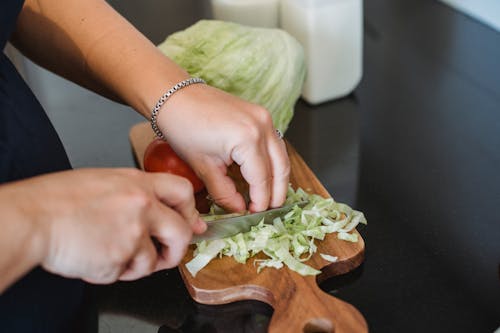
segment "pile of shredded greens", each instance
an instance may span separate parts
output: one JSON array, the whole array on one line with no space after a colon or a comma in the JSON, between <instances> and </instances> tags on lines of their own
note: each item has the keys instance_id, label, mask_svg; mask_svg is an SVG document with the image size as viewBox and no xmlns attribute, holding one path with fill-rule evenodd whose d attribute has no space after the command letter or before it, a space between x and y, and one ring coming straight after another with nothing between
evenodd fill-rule
<instances>
[{"instance_id":1,"label":"pile of shredded greens","mask_svg":"<svg viewBox=\"0 0 500 333\"><path fill-rule=\"evenodd\" d=\"M302 275L316 275L321 272L303 263L308 260L317 251L317 247L314 243L316 239L323 240L327 233L337 233L337 238L355 243L359 240L357 234L351 232L360 223L366 224L366 220L362 212L354 210L345 204L335 202L332 198L326 199L318 195L307 193L300 188L295 191L289 186L285 205L308 201L307 205L301 208L297 205L283 217L274 219L273 224L265 224L263 220L249 231L228 238L202 242L198 243L192 260L185 265L193 277L215 257L230 256L240 263L244 263L250 258L261 252L267 255L268 259L255 259L254 264L258 266L257 271L259 272L266 267L282 268L283 264ZM321 257L328 261L335 262L337 257L320 253Z\"/></svg>"}]
</instances>

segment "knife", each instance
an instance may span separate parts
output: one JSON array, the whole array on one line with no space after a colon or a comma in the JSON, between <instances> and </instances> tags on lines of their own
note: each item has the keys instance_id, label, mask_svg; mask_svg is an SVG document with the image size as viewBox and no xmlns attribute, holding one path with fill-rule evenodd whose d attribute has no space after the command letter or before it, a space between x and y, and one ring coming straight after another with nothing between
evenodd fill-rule
<instances>
[{"instance_id":1,"label":"knife","mask_svg":"<svg viewBox=\"0 0 500 333\"><path fill-rule=\"evenodd\" d=\"M202 235L194 235L190 243L193 244L206 240L205 241L230 237L242 232L248 232L252 226L259 224L264 218L264 223L271 224L275 218L284 216L296 206L303 207L309 202L306 201L296 203L260 212L224 218L211 221L207 221L207 229Z\"/></svg>"}]
</instances>

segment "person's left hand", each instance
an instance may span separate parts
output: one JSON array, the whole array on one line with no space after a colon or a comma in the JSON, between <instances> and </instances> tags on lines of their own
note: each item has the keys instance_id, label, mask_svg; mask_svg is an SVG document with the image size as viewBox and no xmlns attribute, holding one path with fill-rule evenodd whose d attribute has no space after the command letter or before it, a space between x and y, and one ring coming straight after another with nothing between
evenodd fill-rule
<instances>
[{"instance_id":1,"label":"person's left hand","mask_svg":"<svg viewBox=\"0 0 500 333\"><path fill-rule=\"evenodd\" d=\"M177 92L165 103L158 116L158 125L173 148L184 160L188 162L203 181L213 199L224 208L234 211L242 211L246 208L243 197L237 192L234 182L226 175L227 167L234 162L239 165L242 175L249 185L250 204L249 211L260 211L282 205L286 197L290 170L290 166L285 144L275 131L270 114L266 109L204 84L197 84L185 88Z\"/></svg>"}]
</instances>

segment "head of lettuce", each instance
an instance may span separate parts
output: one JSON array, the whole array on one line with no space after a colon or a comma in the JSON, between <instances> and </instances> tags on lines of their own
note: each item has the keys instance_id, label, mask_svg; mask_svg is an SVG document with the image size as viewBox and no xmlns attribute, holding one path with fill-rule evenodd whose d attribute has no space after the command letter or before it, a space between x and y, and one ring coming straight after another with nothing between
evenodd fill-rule
<instances>
[{"instance_id":1,"label":"head of lettuce","mask_svg":"<svg viewBox=\"0 0 500 333\"><path fill-rule=\"evenodd\" d=\"M203 78L208 84L266 108L272 115L274 126L284 133L293 116L294 106L301 92L306 70L303 49L299 42L283 30L249 27L234 23L211 20L201 20L185 30L172 34L162 43L158 46L161 51L179 65L188 71L191 76Z\"/></svg>"}]
</instances>

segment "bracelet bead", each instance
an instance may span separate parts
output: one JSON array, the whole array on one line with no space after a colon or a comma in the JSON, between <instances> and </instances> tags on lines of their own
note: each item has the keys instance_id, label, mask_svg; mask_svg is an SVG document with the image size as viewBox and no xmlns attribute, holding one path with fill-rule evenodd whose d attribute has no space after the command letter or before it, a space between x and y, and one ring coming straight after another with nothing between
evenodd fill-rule
<instances>
[{"instance_id":1,"label":"bracelet bead","mask_svg":"<svg viewBox=\"0 0 500 333\"><path fill-rule=\"evenodd\" d=\"M152 129L156 136L161 139L165 139L164 135L161 131L157 123L157 120L159 112L164 103L168 100L169 97L179 90L193 84L201 83L205 83L204 79L198 78L190 78L180 82L176 84L164 94L160 98L156 104L152 111L150 120Z\"/></svg>"}]
</instances>

